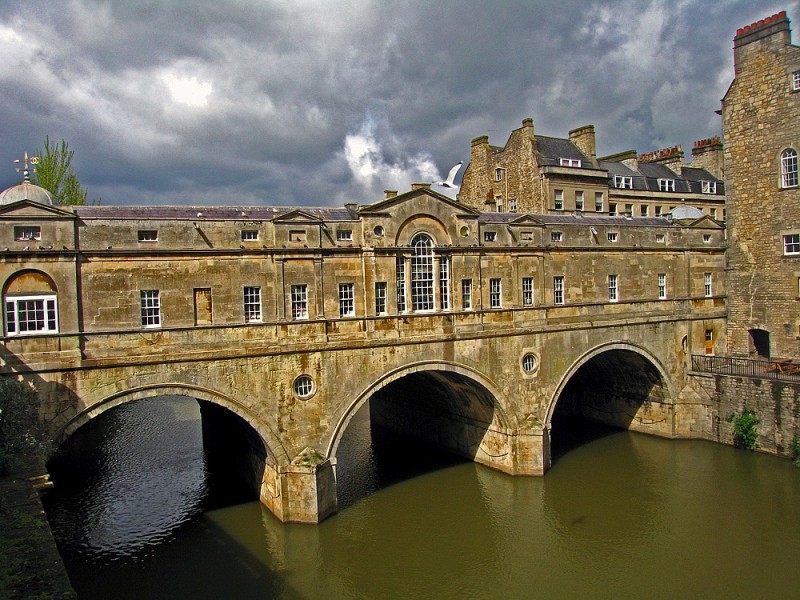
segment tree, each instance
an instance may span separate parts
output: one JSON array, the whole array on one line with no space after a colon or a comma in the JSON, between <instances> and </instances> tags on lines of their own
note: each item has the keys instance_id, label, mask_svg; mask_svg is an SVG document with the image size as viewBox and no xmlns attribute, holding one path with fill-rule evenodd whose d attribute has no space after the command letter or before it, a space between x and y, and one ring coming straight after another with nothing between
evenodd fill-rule
<instances>
[{"instance_id":1,"label":"tree","mask_svg":"<svg viewBox=\"0 0 800 600\"><path fill-rule=\"evenodd\" d=\"M74 172L71 165L74 152L68 148L68 143L62 139L60 144L50 141L48 136L45 141L44 150L38 150L39 162L36 172L38 184L52 193L58 203L68 205L82 205L86 203L87 195L87 190L81 186L77 176Z\"/></svg>"}]
</instances>

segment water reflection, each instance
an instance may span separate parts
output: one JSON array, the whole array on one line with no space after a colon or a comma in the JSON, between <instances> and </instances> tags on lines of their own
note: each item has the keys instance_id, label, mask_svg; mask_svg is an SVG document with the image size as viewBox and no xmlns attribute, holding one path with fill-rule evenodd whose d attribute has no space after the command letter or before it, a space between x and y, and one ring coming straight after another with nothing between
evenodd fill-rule
<instances>
[{"instance_id":1,"label":"water reflection","mask_svg":"<svg viewBox=\"0 0 800 600\"><path fill-rule=\"evenodd\" d=\"M58 478L48 512L80 598L314 598L765 597L796 595L796 558L800 552L800 472L785 461L702 442L674 442L621 431L608 432L562 454L546 478L513 478L483 467L439 457L413 477L409 465L429 455L406 440L372 442L368 415L359 415L340 448L339 481L343 510L319 526L284 525L255 501L202 512L215 491L196 445L199 424L189 426L184 409L168 401L151 413L149 403L135 404L106 422L104 431L75 437L85 455L71 468L88 476L72 495L69 474ZM124 533L136 521L145 528L166 526L144 545L143 534ZM166 431L167 436L137 435L135 431Z\"/></svg>"}]
</instances>

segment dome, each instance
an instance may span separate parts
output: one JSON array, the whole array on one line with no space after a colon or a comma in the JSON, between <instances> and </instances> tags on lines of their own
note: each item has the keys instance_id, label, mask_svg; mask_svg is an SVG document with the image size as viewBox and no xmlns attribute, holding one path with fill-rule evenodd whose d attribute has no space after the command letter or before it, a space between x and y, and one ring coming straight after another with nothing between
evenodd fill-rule
<instances>
[{"instance_id":1,"label":"dome","mask_svg":"<svg viewBox=\"0 0 800 600\"><path fill-rule=\"evenodd\" d=\"M695 207L687 205L683 205L677 207L671 211L670 215L673 220L695 220L704 216L704 213L699 209Z\"/></svg>"},{"instance_id":2,"label":"dome","mask_svg":"<svg viewBox=\"0 0 800 600\"><path fill-rule=\"evenodd\" d=\"M55 197L47 190L24 179L24 182L8 188L0 192L0 205L6 205L25 200L27 200L47 205L56 205Z\"/></svg>"}]
</instances>

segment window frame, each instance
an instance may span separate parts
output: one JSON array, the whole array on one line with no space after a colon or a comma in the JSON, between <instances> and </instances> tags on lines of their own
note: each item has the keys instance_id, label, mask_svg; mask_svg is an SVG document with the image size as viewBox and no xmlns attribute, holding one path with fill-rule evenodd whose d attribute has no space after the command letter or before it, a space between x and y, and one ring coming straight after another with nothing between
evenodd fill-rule
<instances>
[{"instance_id":1,"label":"window frame","mask_svg":"<svg viewBox=\"0 0 800 600\"><path fill-rule=\"evenodd\" d=\"M472 279L468 278L469 279L461 279L461 296L462 310L472 310Z\"/></svg>"},{"instance_id":2,"label":"window frame","mask_svg":"<svg viewBox=\"0 0 800 600\"><path fill-rule=\"evenodd\" d=\"M633 177L629 176L615 175L614 178L614 187L618 189L633 189L632 181Z\"/></svg>"},{"instance_id":3,"label":"window frame","mask_svg":"<svg viewBox=\"0 0 800 600\"><path fill-rule=\"evenodd\" d=\"M675 178L658 178L657 181L659 191L664 192L675 192Z\"/></svg>"},{"instance_id":4,"label":"window frame","mask_svg":"<svg viewBox=\"0 0 800 600\"><path fill-rule=\"evenodd\" d=\"M595 212L603 212L605 205L605 197L603 192L595 192Z\"/></svg>"},{"instance_id":5,"label":"window frame","mask_svg":"<svg viewBox=\"0 0 800 600\"><path fill-rule=\"evenodd\" d=\"M411 240L412 251L411 262L411 306L412 312L433 312L436 307L434 267L434 247L433 240L428 234L418 233Z\"/></svg>"},{"instance_id":6,"label":"window frame","mask_svg":"<svg viewBox=\"0 0 800 600\"><path fill-rule=\"evenodd\" d=\"M555 243L564 241L563 240L563 232L561 231L551 231L550 241Z\"/></svg>"},{"instance_id":7,"label":"window frame","mask_svg":"<svg viewBox=\"0 0 800 600\"><path fill-rule=\"evenodd\" d=\"M262 314L261 286L243 286L243 299L244 319L246 323L262 322L263 317Z\"/></svg>"},{"instance_id":8,"label":"window frame","mask_svg":"<svg viewBox=\"0 0 800 600\"><path fill-rule=\"evenodd\" d=\"M256 242L260 240L259 230L246 229L242 229L240 233L240 238L241 242Z\"/></svg>"},{"instance_id":9,"label":"window frame","mask_svg":"<svg viewBox=\"0 0 800 600\"><path fill-rule=\"evenodd\" d=\"M780 161L781 185L781 189L790 189L798 187L800 180L798 177L798 152L793 148L786 148L781 153Z\"/></svg>"},{"instance_id":10,"label":"window frame","mask_svg":"<svg viewBox=\"0 0 800 600\"><path fill-rule=\"evenodd\" d=\"M290 288L291 316L292 320L309 320L308 299L308 284L303 283L301 284L292 284Z\"/></svg>"},{"instance_id":11,"label":"window frame","mask_svg":"<svg viewBox=\"0 0 800 600\"><path fill-rule=\"evenodd\" d=\"M161 313L160 290L156 289L149 289L147 290L140 290L140 306L141 326L146 329L157 328L161 327L162 323Z\"/></svg>"},{"instance_id":12,"label":"window frame","mask_svg":"<svg viewBox=\"0 0 800 600\"><path fill-rule=\"evenodd\" d=\"M707 298L713 296L713 289L712 272L704 272L704 296Z\"/></svg>"},{"instance_id":13,"label":"window frame","mask_svg":"<svg viewBox=\"0 0 800 600\"><path fill-rule=\"evenodd\" d=\"M497 240L497 232L495 231L484 231L483 241L489 243L498 241Z\"/></svg>"},{"instance_id":14,"label":"window frame","mask_svg":"<svg viewBox=\"0 0 800 600\"><path fill-rule=\"evenodd\" d=\"M4 298L5 334L10 337L34 335L45 335L58 333L59 327L58 303L57 294L53 293L43 293L39 294L9 295ZM38 323L42 326L31 330L29 325ZM21 330L24 323L25 331Z\"/></svg>"},{"instance_id":15,"label":"window frame","mask_svg":"<svg viewBox=\"0 0 800 600\"><path fill-rule=\"evenodd\" d=\"M706 194L717 194L717 182L715 181L701 180L701 193Z\"/></svg>"},{"instance_id":16,"label":"window frame","mask_svg":"<svg viewBox=\"0 0 800 600\"><path fill-rule=\"evenodd\" d=\"M575 210L581 212L585 210L585 200L584 191L580 190L575 190Z\"/></svg>"},{"instance_id":17,"label":"window frame","mask_svg":"<svg viewBox=\"0 0 800 600\"><path fill-rule=\"evenodd\" d=\"M406 288L406 278L405 257L401 256L397 256L395 263L396 277L396 301L398 313L407 313Z\"/></svg>"},{"instance_id":18,"label":"window frame","mask_svg":"<svg viewBox=\"0 0 800 600\"><path fill-rule=\"evenodd\" d=\"M607 232L607 241L610 243L614 243L618 242L618 232Z\"/></svg>"},{"instance_id":19,"label":"window frame","mask_svg":"<svg viewBox=\"0 0 800 600\"><path fill-rule=\"evenodd\" d=\"M439 261L439 299L440 309L444 311L450 310L450 285L451 263L449 256L440 256Z\"/></svg>"},{"instance_id":20,"label":"window frame","mask_svg":"<svg viewBox=\"0 0 800 600\"><path fill-rule=\"evenodd\" d=\"M793 256L800 255L800 233L783 234L784 256Z\"/></svg>"},{"instance_id":21,"label":"window frame","mask_svg":"<svg viewBox=\"0 0 800 600\"><path fill-rule=\"evenodd\" d=\"M13 229L14 239L15 241L28 242L41 240L41 226L37 225L15 225Z\"/></svg>"},{"instance_id":22,"label":"window frame","mask_svg":"<svg viewBox=\"0 0 800 600\"><path fill-rule=\"evenodd\" d=\"M352 229L336 229L336 242L353 242L353 233Z\"/></svg>"},{"instance_id":23,"label":"window frame","mask_svg":"<svg viewBox=\"0 0 800 600\"><path fill-rule=\"evenodd\" d=\"M143 229L141 230L137 230L137 239L139 243L154 243L159 241L157 229Z\"/></svg>"},{"instance_id":24,"label":"window frame","mask_svg":"<svg viewBox=\"0 0 800 600\"><path fill-rule=\"evenodd\" d=\"M375 283L374 289L375 297L375 312L376 316L382 316L387 314L388 284L386 281L379 281Z\"/></svg>"},{"instance_id":25,"label":"window frame","mask_svg":"<svg viewBox=\"0 0 800 600\"><path fill-rule=\"evenodd\" d=\"M666 273L658 273L658 299L663 300L667 299L667 280Z\"/></svg>"},{"instance_id":26,"label":"window frame","mask_svg":"<svg viewBox=\"0 0 800 600\"><path fill-rule=\"evenodd\" d=\"M553 277L553 301L555 305L565 305L564 275L558 275Z\"/></svg>"},{"instance_id":27,"label":"window frame","mask_svg":"<svg viewBox=\"0 0 800 600\"><path fill-rule=\"evenodd\" d=\"M563 157L559 159L559 166L577 168L581 168L582 162L580 159L564 158Z\"/></svg>"},{"instance_id":28,"label":"window frame","mask_svg":"<svg viewBox=\"0 0 800 600\"><path fill-rule=\"evenodd\" d=\"M791 92L800 92L800 70L798 70L791 73Z\"/></svg>"},{"instance_id":29,"label":"window frame","mask_svg":"<svg viewBox=\"0 0 800 600\"><path fill-rule=\"evenodd\" d=\"M614 303L618 302L619 298L619 282L617 274L610 274L607 276L608 292L608 298L609 302Z\"/></svg>"},{"instance_id":30,"label":"window frame","mask_svg":"<svg viewBox=\"0 0 800 600\"><path fill-rule=\"evenodd\" d=\"M523 307L529 307L534 305L534 284L533 277L523 277L521 281L522 303Z\"/></svg>"},{"instance_id":31,"label":"window frame","mask_svg":"<svg viewBox=\"0 0 800 600\"><path fill-rule=\"evenodd\" d=\"M489 301L490 309L502 309L502 282L500 278L489 278Z\"/></svg>"},{"instance_id":32,"label":"window frame","mask_svg":"<svg viewBox=\"0 0 800 600\"><path fill-rule=\"evenodd\" d=\"M338 283L339 315L340 318L355 317L355 284L352 282Z\"/></svg>"},{"instance_id":33,"label":"window frame","mask_svg":"<svg viewBox=\"0 0 800 600\"><path fill-rule=\"evenodd\" d=\"M564 211L564 191L561 189L554 189L554 210L560 211Z\"/></svg>"}]
</instances>

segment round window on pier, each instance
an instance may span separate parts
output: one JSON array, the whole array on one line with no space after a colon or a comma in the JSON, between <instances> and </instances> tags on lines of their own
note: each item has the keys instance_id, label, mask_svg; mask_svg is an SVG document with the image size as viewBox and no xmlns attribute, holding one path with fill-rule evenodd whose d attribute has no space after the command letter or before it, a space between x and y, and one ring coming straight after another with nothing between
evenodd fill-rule
<instances>
[{"instance_id":1,"label":"round window on pier","mask_svg":"<svg viewBox=\"0 0 800 600\"><path fill-rule=\"evenodd\" d=\"M537 358L534 354L530 353L526 353L522 358L522 365L523 371L527 374L533 374L538 370L539 362Z\"/></svg>"},{"instance_id":2,"label":"round window on pier","mask_svg":"<svg viewBox=\"0 0 800 600\"><path fill-rule=\"evenodd\" d=\"M466 226L462 226L460 230L460 233L461 237L468 237L469 235L469 228Z\"/></svg>"},{"instance_id":3,"label":"round window on pier","mask_svg":"<svg viewBox=\"0 0 800 600\"><path fill-rule=\"evenodd\" d=\"M309 375L304 374L297 377L294 382L293 387L294 392L299 398L304 400L309 398L314 394L315 390L314 381Z\"/></svg>"},{"instance_id":4,"label":"round window on pier","mask_svg":"<svg viewBox=\"0 0 800 600\"><path fill-rule=\"evenodd\" d=\"M384 228L379 225L374 228L374 234L375 236L380 238L384 236Z\"/></svg>"}]
</instances>

